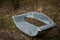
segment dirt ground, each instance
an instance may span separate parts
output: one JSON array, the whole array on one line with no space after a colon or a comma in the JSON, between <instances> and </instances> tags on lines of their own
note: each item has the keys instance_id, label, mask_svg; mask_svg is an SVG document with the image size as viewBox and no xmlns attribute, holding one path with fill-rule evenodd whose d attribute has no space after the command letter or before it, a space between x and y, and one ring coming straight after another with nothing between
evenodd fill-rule
<instances>
[{"instance_id":1,"label":"dirt ground","mask_svg":"<svg viewBox=\"0 0 60 40\"><path fill-rule=\"evenodd\" d=\"M4 3L2 5L0 5L0 40L60 40L60 0L37 0L30 3L28 2L28 3L26 3L28 0L25 1L25 0L23 0L20 2L21 5L19 6L19 8L16 10L13 9L13 6L12 3L9 4L9 2ZM40 35L34 37L31 37L29 35L25 34L19 30L18 28L16 28L15 24L13 23L12 17L13 15L20 15L20 14L26 13L26 12L29 12L29 11L38 11L38 12L41 12L47 15L56 22L57 25L56 25L56 27L52 28L51 30L45 32L42 32ZM29 3L29 4L28 3Z\"/></svg>"}]
</instances>

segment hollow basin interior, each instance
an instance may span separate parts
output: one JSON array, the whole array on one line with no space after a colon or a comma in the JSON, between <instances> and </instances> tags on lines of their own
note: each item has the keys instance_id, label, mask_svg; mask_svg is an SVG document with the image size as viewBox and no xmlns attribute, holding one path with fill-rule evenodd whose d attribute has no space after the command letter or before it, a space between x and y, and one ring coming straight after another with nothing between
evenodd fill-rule
<instances>
[{"instance_id":1,"label":"hollow basin interior","mask_svg":"<svg viewBox=\"0 0 60 40\"><path fill-rule=\"evenodd\" d=\"M19 29L27 34L31 35L35 35L38 31L37 32L37 28L41 26L41 25L45 25L46 24L42 22L43 21L47 23L49 23L46 21L50 20L44 16L39 14L33 14L35 13L31 14L19 16L14 17L15 23L16 25ZM41 20L41 24L40 21L40 19ZM36 20L37 19L39 20ZM37 24L37 25L36 26L36 24Z\"/></svg>"}]
</instances>

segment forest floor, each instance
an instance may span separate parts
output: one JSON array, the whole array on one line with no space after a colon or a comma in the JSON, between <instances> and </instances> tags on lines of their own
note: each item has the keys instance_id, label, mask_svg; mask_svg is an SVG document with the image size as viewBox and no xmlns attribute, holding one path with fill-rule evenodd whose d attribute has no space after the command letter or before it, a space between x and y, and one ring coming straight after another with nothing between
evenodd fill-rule
<instances>
[{"instance_id":1,"label":"forest floor","mask_svg":"<svg viewBox=\"0 0 60 40\"><path fill-rule=\"evenodd\" d=\"M21 4L17 10L14 10L12 4L9 4L9 2L4 3L1 5L0 6L0 40L60 40L60 1L58 0L39 0L32 2L28 4L29 3L25 4L23 4L27 2L28 1L24 1L22 0L20 4ZM56 24L56 27L55 27L50 30L43 33L40 33L42 34L34 37L30 37L30 36L25 34L18 29L13 22L12 17L14 15L19 15L30 11L36 11L41 12L47 15L56 22L57 26Z\"/></svg>"}]
</instances>

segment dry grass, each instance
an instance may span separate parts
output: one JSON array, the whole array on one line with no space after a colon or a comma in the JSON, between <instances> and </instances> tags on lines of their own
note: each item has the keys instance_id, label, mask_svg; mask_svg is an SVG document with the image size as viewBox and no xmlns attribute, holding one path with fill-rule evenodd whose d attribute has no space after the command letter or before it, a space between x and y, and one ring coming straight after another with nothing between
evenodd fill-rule
<instances>
[{"instance_id":1,"label":"dry grass","mask_svg":"<svg viewBox=\"0 0 60 40\"><path fill-rule=\"evenodd\" d=\"M37 0L36 2L33 2L33 3L29 3L29 5L27 4L27 5L24 5L24 3L23 3L24 1L21 2L21 5L23 5L23 6L18 9L15 12L11 4L6 3L6 4L2 4L2 5L0 5L0 40L60 40L60 1L59 0ZM18 30L14 24L13 21L11 17L14 15L18 15L18 14L21 14L25 12L28 12L28 11L38 11L38 12L41 12L49 16L51 18L56 22L57 26L48 31L42 32L41 35L35 37L31 37ZM26 1L25 1L26 2ZM8 5L7 4L8 4Z\"/></svg>"}]
</instances>

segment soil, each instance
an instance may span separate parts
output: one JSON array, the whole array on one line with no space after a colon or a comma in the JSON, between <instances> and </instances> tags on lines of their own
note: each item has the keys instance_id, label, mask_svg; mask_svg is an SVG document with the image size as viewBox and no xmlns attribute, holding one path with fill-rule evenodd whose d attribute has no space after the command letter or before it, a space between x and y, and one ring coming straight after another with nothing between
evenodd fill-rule
<instances>
[{"instance_id":1,"label":"soil","mask_svg":"<svg viewBox=\"0 0 60 40\"><path fill-rule=\"evenodd\" d=\"M0 0L0 40L60 40L60 0L37 0L30 2L32 1L26 0L21 0L20 3L19 8L15 10L14 10L13 6L11 2L11 0L8 1L9 0L4 0L7 2L3 2L3 4ZM57 25L54 27L45 31L39 33L41 34L34 37L32 37L20 31L15 25L12 19L12 16L16 15L20 15L24 13L29 12L30 11L34 11L41 12L45 14L51 18ZM38 22L37 24L39 24Z\"/></svg>"}]
</instances>

